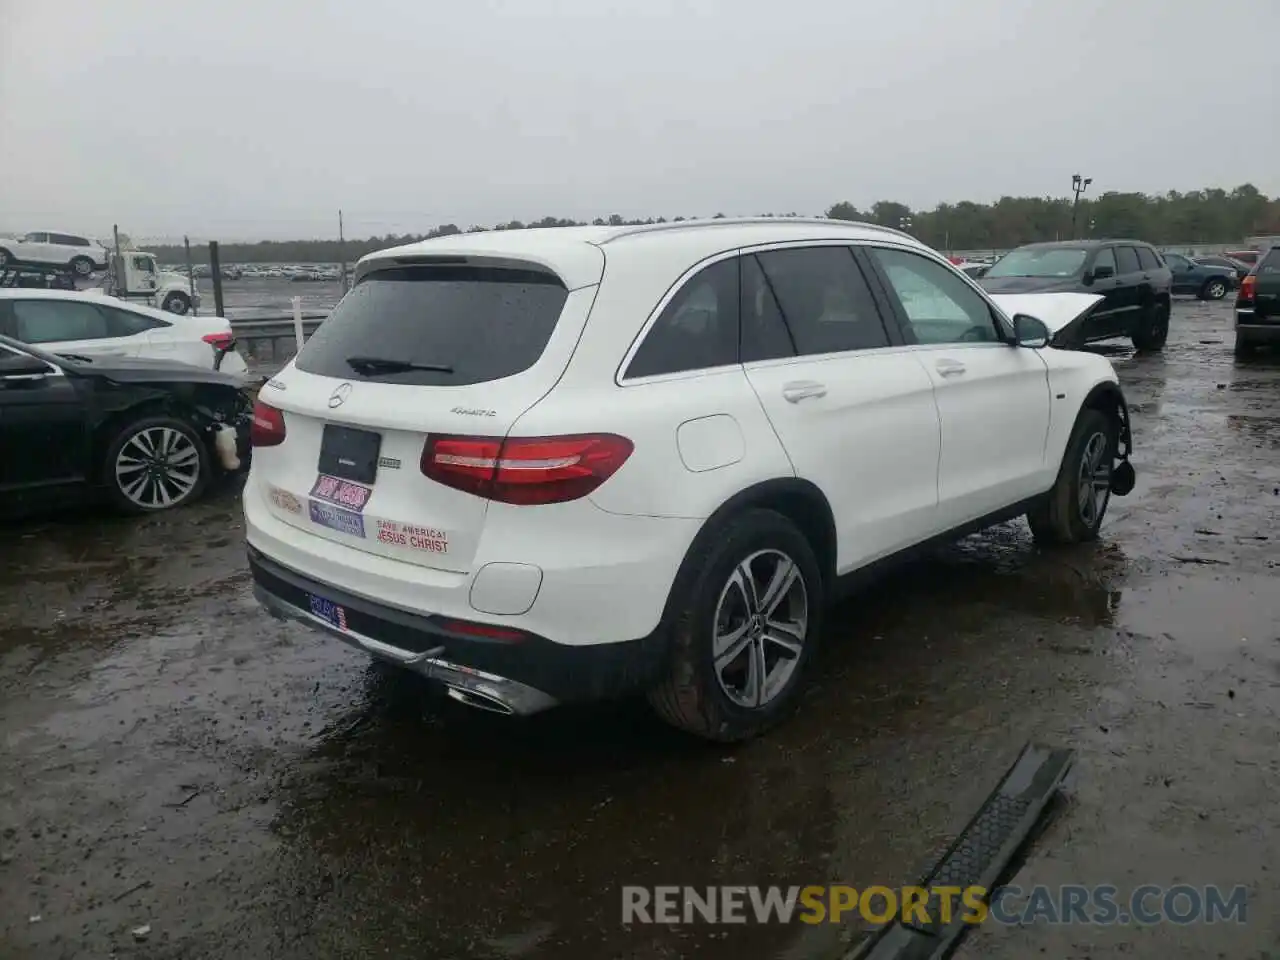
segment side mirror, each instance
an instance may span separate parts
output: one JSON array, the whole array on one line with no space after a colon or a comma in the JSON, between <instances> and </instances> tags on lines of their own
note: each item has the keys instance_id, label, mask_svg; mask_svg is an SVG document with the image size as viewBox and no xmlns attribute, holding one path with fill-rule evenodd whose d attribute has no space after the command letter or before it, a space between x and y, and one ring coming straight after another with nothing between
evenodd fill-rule
<instances>
[{"instance_id":1,"label":"side mirror","mask_svg":"<svg viewBox=\"0 0 1280 960\"><path fill-rule=\"evenodd\" d=\"M0 378L7 377L25 377L43 375L51 372L49 364L35 357L24 354L5 354L0 357Z\"/></svg>"},{"instance_id":2,"label":"side mirror","mask_svg":"<svg viewBox=\"0 0 1280 960\"><path fill-rule=\"evenodd\" d=\"M1093 281L1110 278L1115 276L1115 268L1112 266L1102 265L1094 268L1089 275Z\"/></svg>"},{"instance_id":3,"label":"side mirror","mask_svg":"<svg viewBox=\"0 0 1280 960\"><path fill-rule=\"evenodd\" d=\"M1024 314L1016 314L1013 318L1015 340L1018 346L1036 349L1047 346L1050 339L1050 330L1044 322L1032 316Z\"/></svg>"}]
</instances>

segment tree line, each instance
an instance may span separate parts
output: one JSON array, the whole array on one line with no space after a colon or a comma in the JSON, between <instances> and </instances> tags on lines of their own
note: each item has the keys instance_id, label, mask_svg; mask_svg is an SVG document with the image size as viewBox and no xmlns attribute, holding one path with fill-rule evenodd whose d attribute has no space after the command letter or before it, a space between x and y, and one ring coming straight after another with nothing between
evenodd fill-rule
<instances>
[{"instance_id":1,"label":"tree line","mask_svg":"<svg viewBox=\"0 0 1280 960\"><path fill-rule=\"evenodd\" d=\"M1238 243L1247 236L1280 234L1280 198L1270 199L1250 183L1228 191L1219 188L1154 195L1108 191L1095 198L1082 198L1076 210L1070 197L1003 197L993 203L943 203L931 210L916 210L896 201L879 201L862 210L846 200L835 204L824 213L827 218L870 222L907 231L932 247L942 250L1002 250L1031 242L1091 236L1137 238L1157 245ZM474 225L465 230L455 224L441 224L422 234L375 236L358 240L321 239L220 244L220 259L226 263L323 263L352 262L373 251L425 239L468 232L582 225L583 221L548 217L529 223L514 220L489 227ZM591 221L596 225L635 225L667 222L667 218L628 219L616 214ZM163 262L182 263L186 254L179 245L150 246ZM192 258L203 262L208 254L202 244ZM677 222L692 218L678 216L670 219Z\"/></svg>"}]
</instances>

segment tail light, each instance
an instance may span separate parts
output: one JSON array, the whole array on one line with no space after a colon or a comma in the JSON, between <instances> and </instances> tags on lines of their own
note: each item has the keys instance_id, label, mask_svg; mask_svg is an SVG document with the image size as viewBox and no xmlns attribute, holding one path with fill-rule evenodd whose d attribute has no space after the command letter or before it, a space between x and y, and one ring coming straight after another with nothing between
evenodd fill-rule
<instances>
[{"instance_id":1,"label":"tail light","mask_svg":"<svg viewBox=\"0 0 1280 960\"><path fill-rule=\"evenodd\" d=\"M251 425L251 443L254 448L280 445L286 438L286 428L282 412L259 399L255 401Z\"/></svg>"},{"instance_id":2,"label":"tail light","mask_svg":"<svg viewBox=\"0 0 1280 960\"><path fill-rule=\"evenodd\" d=\"M442 435L428 437L419 466L426 477L450 487L500 502L524 505L559 503L578 499L594 491L621 467L634 449L631 440L612 434L586 434L552 437L506 438Z\"/></svg>"},{"instance_id":3,"label":"tail light","mask_svg":"<svg viewBox=\"0 0 1280 960\"><path fill-rule=\"evenodd\" d=\"M1252 303L1254 299L1257 279L1256 274L1249 274L1241 282L1237 298L1237 304Z\"/></svg>"},{"instance_id":4,"label":"tail light","mask_svg":"<svg viewBox=\"0 0 1280 960\"><path fill-rule=\"evenodd\" d=\"M229 332L225 333L219 333L209 334L202 337L203 341L210 344L216 349L225 352L230 351L234 345L234 337L232 333Z\"/></svg>"}]
</instances>

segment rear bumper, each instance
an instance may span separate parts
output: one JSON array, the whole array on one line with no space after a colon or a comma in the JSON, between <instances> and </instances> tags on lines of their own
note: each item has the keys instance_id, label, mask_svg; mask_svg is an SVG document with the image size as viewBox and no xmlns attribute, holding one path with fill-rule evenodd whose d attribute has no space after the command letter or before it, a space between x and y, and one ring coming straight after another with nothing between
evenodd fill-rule
<instances>
[{"instance_id":1,"label":"rear bumper","mask_svg":"<svg viewBox=\"0 0 1280 960\"><path fill-rule=\"evenodd\" d=\"M1236 309L1235 328L1238 338L1242 337L1250 342L1265 343L1275 343L1280 342L1280 317L1268 317L1264 319L1259 319L1253 310Z\"/></svg>"},{"instance_id":2,"label":"rear bumper","mask_svg":"<svg viewBox=\"0 0 1280 960\"><path fill-rule=\"evenodd\" d=\"M466 635L449 626L459 621L444 616L413 614L322 583L275 562L250 545L248 555L255 595L267 610L278 617L295 620L339 639L377 658L411 669L460 692L506 704L510 713L533 714L561 702L610 699L647 688L656 681L665 662L666 647L662 630L632 641L584 645L565 645L525 631L519 640L499 640ZM321 597L343 607L345 630L336 627L312 613L310 595Z\"/></svg>"}]
</instances>

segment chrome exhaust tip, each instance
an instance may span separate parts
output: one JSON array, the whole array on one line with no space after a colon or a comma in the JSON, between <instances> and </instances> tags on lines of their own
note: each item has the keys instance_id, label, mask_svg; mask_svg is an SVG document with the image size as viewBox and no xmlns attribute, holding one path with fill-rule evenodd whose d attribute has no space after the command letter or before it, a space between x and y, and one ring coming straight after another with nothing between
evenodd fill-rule
<instances>
[{"instance_id":1,"label":"chrome exhaust tip","mask_svg":"<svg viewBox=\"0 0 1280 960\"><path fill-rule=\"evenodd\" d=\"M447 684L446 691L449 698L470 707L488 712L509 716L515 714L515 709L509 704L503 700L487 693Z\"/></svg>"}]
</instances>

